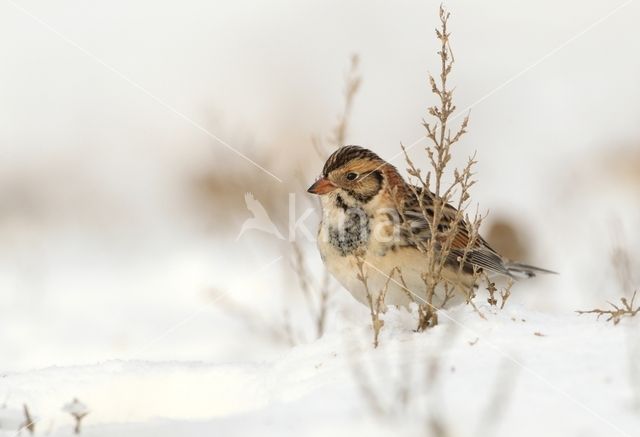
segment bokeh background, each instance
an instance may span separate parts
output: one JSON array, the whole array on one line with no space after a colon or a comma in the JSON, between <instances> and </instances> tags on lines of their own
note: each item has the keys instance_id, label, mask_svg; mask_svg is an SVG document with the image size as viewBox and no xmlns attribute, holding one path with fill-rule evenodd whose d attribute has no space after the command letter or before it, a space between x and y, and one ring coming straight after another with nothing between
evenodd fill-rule
<instances>
[{"instance_id":1,"label":"bokeh background","mask_svg":"<svg viewBox=\"0 0 640 437\"><path fill-rule=\"evenodd\" d=\"M245 192L252 192L286 236L292 192L298 218L306 208L318 206L304 191L320 171L323 162L313 145L313 137L331 149L331 133L344 109L344 90L352 56L357 53L362 81L349 116L348 142L369 147L404 170L399 144L411 145L424 136L421 121L432 101L426 72L438 72L435 35L438 1L371 2L219 1L152 2L20 1L0 3L0 372L121 359L211 360L219 362L260 359L314 335L292 265L291 244L258 231L248 231L237 240L243 221L252 216L245 206ZM479 163L473 201L489 213L484 230L490 242L527 262L560 271L559 275L516 285L512 299L549 312L569 312L616 299L639 284L640 162L640 37L637 26L640 8L637 2L566 1L500 2L450 1L457 108L472 107L469 133L456 151L457 166L476 150ZM308 268L320 277L322 268L312 242L299 241ZM351 299L334 284L329 310L341 312ZM279 182L209 135L213 134L278 177ZM426 165L422 141L411 150L417 164ZM312 230L317 222L317 213L306 220Z\"/></svg>"}]
</instances>

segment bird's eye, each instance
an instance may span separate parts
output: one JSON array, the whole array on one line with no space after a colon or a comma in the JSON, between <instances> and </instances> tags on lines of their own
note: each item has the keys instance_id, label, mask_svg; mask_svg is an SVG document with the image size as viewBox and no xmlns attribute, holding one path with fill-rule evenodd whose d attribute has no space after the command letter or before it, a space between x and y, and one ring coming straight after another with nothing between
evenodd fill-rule
<instances>
[{"instance_id":1,"label":"bird's eye","mask_svg":"<svg viewBox=\"0 0 640 437\"><path fill-rule=\"evenodd\" d=\"M358 174L353 172L351 172L346 175L347 180L353 181L354 180L358 177Z\"/></svg>"}]
</instances>

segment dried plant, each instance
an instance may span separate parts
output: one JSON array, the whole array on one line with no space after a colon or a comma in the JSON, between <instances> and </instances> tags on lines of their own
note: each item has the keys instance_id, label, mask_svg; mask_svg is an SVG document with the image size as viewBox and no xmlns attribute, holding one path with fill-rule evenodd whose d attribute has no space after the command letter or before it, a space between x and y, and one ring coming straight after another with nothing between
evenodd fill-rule
<instances>
[{"instance_id":1,"label":"dried plant","mask_svg":"<svg viewBox=\"0 0 640 437\"><path fill-rule=\"evenodd\" d=\"M468 238L464 248L456 248L455 258L458 263L457 275L463 278L463 270L469 254L478 241L480 225L485 217L476 210L472 216L468 213L471 187L475 184L473 169L477 163L475 153L469 157L464 168L450 170L453 148L461 139L467 131L469 116L465 116L462 122L452 131L451 124L456 107L453 100L453 90L448 83L454 62L450 44L450 33L448 29L449 13L441 6L439 10L440 27L436 29L436 36L439 42L440 73L437 80L429 73L429 82L433 93L437 98L437 104L428 108L432 120L423 122L429 144L425 150L431 167L425 176L412 160L405 147L401 145L407 166L407 173L419 183L408 184L428 225L431 237L425 241L419 241L419 248L425 255L426 261L422 279L425 289L425 299L420 298L409 291L398 268L396 272L410 300L418 305L418 330L422 331L438 324L438 309L443 307L458 293L462 293L467 301L480 316L485 318L474 302L477 285L482 278L486 281L490 305L498 306L498 290L502 309L510 295L511 280L505 289L499 291L495 284L481 270L474 268L472 278L466 287L445 278L444 270L449 267L453 256L454 242L463 229ZM374 344L376 344L382 324L378 322L377 299L370 299L370 308L374 325ZM405 223L403 201L394 195L396 207ZM361 265L360 280L370 295L369 287ZM435 302L436 292L441 290L443 294L441 302ZM444 183L451 172L454 180L448 184Z\"/></svg>"},{"instance_id":2,"label":"dried plant","mask_svg":"<svg viewBox=\"0 0 640 437\"><path fill-rule=\"evenodd\" d=\"M350 65L345 77L345 84L343 93L344 97L344 103L342 112L338 117L336 124L326 142L317 137L312 138L312 144L322 162L326 161L329 154L336 148L346 144L348 133L348 128L350 124L351 114L355 98L363 80L359 70L359 55L353 54L350 60ZM327 144L332 145L327 148Z\"/></svg>"},{"instance_id":3,"label":"dried plant","mask_svg":"<svg viewBox=\"0 0 640 437\"><path fill-rule=\"evenodd\" d=\"M438 342L425 357L416 360L416 348L407 348L407 343L385 344L385 350L371 349L362 350L362 346L353 345L351 359L353 375L364 401L376 418L403 421L407 419L414 421L417 417L421 426L423 421L428 435L441 436L453 435L448 418L443 408L447 391L445 386L446 376L442 359L453 343L459 327L453 324L444 327ZM403 348L406 352L402 355L389 353L392 346Z\"/></svg>"},{"instance_id":4,"label":"dried plant","mask_svg":"<svg viewBox=\"0 0 640 437\"><path fill-rule=\"evenodd\" d=\"M466 226L469 238L462 255L458 259L461 274L468 254L477 241L479 227L484 217L477 213L471 219L466 212L469 206L470 190L475 183L473 169L477 162L474 154L468 160L465 168L453 170L453 180L448 186L444 183L452 156L452 149L460 140L467 131L469 118L468 113L452 134L451 126L452 116L456 108L453 99L453 90L448 83L454 62L449 40L451 34L448 29L449 13L441 6L439 10L440 27L436 29L436 35L439 42L440 72L437 79L430 74L429 79L431 90L438 100L437 104L427 109L433 120L423 122L430 145L425 148L430 164L430 169L425 177L412 161L405 147L401 145L410 175L418 180L420 189L411 185L425 219L430 227L431 237L419 247L426 255L426 268L422 278L424 283L426 298L425 302L417 302L419 306L419 331L438 324L437 307L434 298L437 290L443 287L445 294L444 302L448 301L455 292L463 292L471 304L474 294L473 287L461 290L444 278L443 271L450 258L455 238L462 226ZM453 204L456 208L453 217L445 217L446 204Z\"/></svg>"},{"instance_id":5,"label":"dried plant","mask_svg":"<svg viewBox=\"0 0 640 437\"><path fill-rule=\"evenodd\" d=\"M607 317L606 321L611 321L616 326L624 317L633 317L640 312L640 306L635 306L635 300L637 293L637 289L633 294L630 300L625 297L620 298L620 304L618 305L611 302L607 302L611 307L611 309L603 309L581 310L575 311L579 314L596 314L598 319L603 316Z\"/></svg>"},{"instance_id":6,"label":"dried plant","mask_svg":"<svg viewBox=\"0 0 640 437\"><path fill-rule=\"evenodd\" d=\"M514 283L514 279L509 278L506 286L502 289L498 289L495 282L490 279L484 272L481 276L486 284L486 288L489 296L487 299L487 301L490 305L495 307L498 305L498 301L497 296L501 297L500 298L500 309L504 309L506 302L511 295L511 289Z\"/></svg>"},{"instance_id":7,"label":"dried plant","mask_svg":"<svg viewBox=\"0 0 640 437\"><path fill-rule=\"evenodd\" d=\"M258 334L267 337L270 342L293 346L299 343L307 341L312 337L319 338L325 333L328 311L333 288L329 272L324 268L321 277L317 277L307 261L306 252L300 242L295 241L282 247L290 261L286 271L287 276L291 267L298 283L299 293L291 299L287 296L286 303L282 305L281 317L276 321L267 318L257 311L235 302L230 297L217 304L225 307L225 312L244 322L246 326ZM357 55L352 55L345 79L344 105L335 125L325 137L313 137L311 142L320 160L324 162L332 151L328 145L335 147L346 142L354 100L361 83L361 77L359 71L359 59ZM290 302L301 296L313 329L313 334L309 335L306 323L297 323L299 319L294 322L291 314L299 314L298 308L292 309ZM294 174L300 191L306 191L309 175L305 175L304 168L295 169ZM303 196L303 202L310 202L309 196Z\"/></svg>"},{"instance_id":8,"label":"dried plant","mask_svg":"<svg viewBox=\"0 0 640 437\"><path fill-rule=\"evenodd\" d=\"M498 369L493 386L492 392L488 398L475 435L482 436L496 435L499 425L504 418L506 411L509 407L515 386L515 381L521 368L508 360L504 359Z\"/></svg>"},{"instance_id":9,"label":"dried plant","mask_svg":"<svg viewBox=\"0 0 640 437\"><path fill-rule=\"evenodd\" d=\"M495 284L495 282L493 282L487 279L487 290L489 294L487 301L491 306L497 306L498 301L497 300L495 296L495 294L498 290Z\"/></svg>"},{"instance_id":10,"label":"dried plant","mask_svg":"<svg viewBox=\"0 0 640 437\"><path fill-rule=\"evenodd\" d=\"M635 279L632 273L637 265L633 262L633 258L628 246L627 239L624 234L622 223L618 220L614 220L611 226L613 233L612 238L613 242L613 246L610 253L610 263L614 270L617 283L622 290L632 290Z\"/></svg>"},{"instance_id":11,"label":"dried plant","mask_svg":"<svg viewBox=\"0 0 640 437\"><path fill-rule=\"evenodd\" d=\"M373 344L376 349L379 344L379 335L381 330L384 325L384 321L380 317L381 314L385 312L386 308L385 298L389 288L389 284L395 274L400 272L398 268L394 267L388 275L384 285L377 293L371 291L369 284L367 275L364 268L365 261L361 257L357 257L356 262L358 273L357 277L359 281L361 281L365 290L365 295L370 310L373 332Z\"/></svg>"},{"instance_id":12,"label":"dried plant","mask_svg":"<svg viewBox=\"0 0 640 437\"><path fill-rule=\"evenodd\" d=\"M620 235L616 235L617 238L610 256L610 261L615 273L619 288L626 292L631 289L633 281L632 274L632 266L631 256L626 245L620 242L624 239ZM615 326L624 318L633 317L640 312L640 306L635 306L635 300L637 293L636 289L629 300L625 297L621 297L619 305L608 301L607 302L611 308L606 309L579 310L575 312L579 314L596 314L597 319L603 316L607 317L606 321L611 321ZM619 232L620 227L616 227Z\"/></svg>"},{"instance_id":13,"label":"dried plant","mask_svg":"<svg viewBox=\"0 0 640 437\"><path fill-rule=\"evenodd\" d=\"M331 292L331 282L329 272L324 268L322 278L316 280L312 272L307 266L305 253L297 242L293 242L291 262L295 273L309 313L314 324L317 338L321 337L325 330L327 313ZM331 144L333 148L343 146L346 142L353 104L362 80L359 71L359 56L355 53L350 60L350 65L345 78L344 99L344 106L335 126L325 141L319 137L312 137L312 144L320 160L324 162L332 151L326 144ZM300 187L305 190L308 179L300 170L297 174ZM288 318L285 316L285 331L289 332L293 339L293 329Z\"/></svg>"},{"instance_id":14,"label":"dried plant","mask_svg":"<svg viewBox=\"0 0 640 437\"><path fill-rule=\"evenodd\" d=\"M31 415L27 405L23 403L23 410L25 418L25 422L24 423L21 427L21 429L25 429L30 433L28 434L34 435L35 431L35 427L36 421Z\"/></svg>"},{"instance_id":15,"label":"dried plant","mask_svg":"<svg viewBox=\"0 0 640 437\"><path fill-rule=\"evenodd\" d=\"M64 405L63 410L68 413L72 416L75 422L74 431L75 434L80 434L81 430L81 425L83 420L90 412L89 408L83 403L76 398L74 398L73 401Z\"/></svg>"},{"instance_id":16,"label":"dried plant","mask_svg":"<svg viewBox=\"0 0 640 437\"><path fill-rule=\"evenodd\" d=\"M315 285L310 272L306 266L304 253L297 243L292 242L293 254L292 265L298 279L299 287L302 292L308 310L311 318L315 325L316 335L319 339L324 333L330 293L330 285L328 273L325 273L319 283L319 288Z\"/></svg>"},{"instance_id":17,"label":"dried plant","mask_svg":"<svg viewBox=\"0 0 640 437\"><path fill-rule=\"evenodd\" d=\"M361 76L359 73L359 57L357 54L353 54L351 58L349 69L345 79L344 99L344 106L343 113L339 116L337 124L330 139L330 143L337 145L344 145L346 141L351 112L354 99L358 91L362 81Z\"/></svg>"},{"instance_id":18,"label":"dried plant","mask_svg":"<svg viewBox=\"0 0 640 437\"><path fill-rule=\"evenodd\" d=\"M321 277L317 278L313 270L308 264L305 249L295 240L290 247L286 245L287 256L290 260L290 265L297 280L302 299L314 329L313 337L317 338L321 337L325 331L332 289L331 278L329 273L325 268ZM319 160L325 161L327 157L332 151L328 145L334 147L345 143L347 136L353 103L361 82L361 77L358 69L359 65L358 55L353 55L350 60L350 65L345 78L344 101L344 106L335 125L326 137L315 136L311 138L311 143L318 156ZM251 311L235 306L233 313L246 320L249 326L261 331L268 333L271 338L278 342L284 342L292 346L309 339L306 328L296 329L291 317L291 305L287 303L283 308L281 321L276 326L268 321L260 320L252 315ZM294 173L301 192L306 190L310 175L306 175L302 168L298 168Z\"/></svg>"},{"instance_id":19,"label":"dried plant","mask_svg":"<svg viewBox=\"0 0 640 437\"><path fill-rule=\"evenodd\" d=\"M279 345L294 346L300 342L298 333L294 332L293 328L291 324L288 310L285 308L283 312L283 318L285 322L281 325L280 323L275 323L271 320L265 317L263 313L248 306L235 301L230 297L223 299L218 299L221 293L216 290L210 290L207 294L210 300L223 310L226 315L234 318L242 322L246 328L250 330L254 335L262 337L266 341L275 345Z\"/></svg>"},{"instance_id":20,"label":"dried plant","mask_svg":"<svg viewBox=\"0 0 640 437\"><path fill-rule=\"evenodd\" d=\"M511 289L514 283L513 279L509 278L507 285L500 291L501 301L500 309L504 309L504 307L508 299L511 295Z\"/></svg>"}]
</instances>

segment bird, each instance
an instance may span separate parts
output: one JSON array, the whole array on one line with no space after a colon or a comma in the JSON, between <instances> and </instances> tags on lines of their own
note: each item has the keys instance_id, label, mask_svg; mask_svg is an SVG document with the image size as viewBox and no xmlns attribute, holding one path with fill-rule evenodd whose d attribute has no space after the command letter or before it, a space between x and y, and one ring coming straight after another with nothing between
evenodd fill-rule
<instances>
[{"instance_id":1,"label":"bird","mask_svg":"<svg viewBox=\"0 0 640 437\"><path fill-rule=\"evenodd\" d=\"M253 217L245 220L236 239L237 242L247 230L260 230L269 234L273 235L282 240L284 238L269 216L262 204L257 200L251 192L247 192L245 195L245 203L248 210L252 212Z\"/></svg>"},{"instance_id":2,"label":"bird","mask_svg":"<svg viewBox=\"0 0 640 437\"><path fill-rule=\"evenodd\" d=\"M381 293L384 288L384 304L407 307L412 303L426 302L427 294L424 278L430 265L426 247L431 237L434 193L427 193L425 188L408 184L395 167L370 150L360 146L351 145L341 147L331 154L324 165L321 176L306 191L320 197L322 216L317 236L317 246L326 268L356 300L366 305L371 304L366 294ZM515 279L534 277L539 273L556 273L552 271L508 260L491 247L487 241L479 235L475 238L470 237L470 224L463 219L454 220L457 210L447 203L442 209L442 219L437 229L444 232L452 222L456 230L442 270L442 281L436 292L442 303L449 303L446 295L451 290L459 297L477 286L478 271L492 278L497 276ZM460 297L449 302L461 302ZM435 244L436 250L443 248Z\"/></svg>"}]
</instances>

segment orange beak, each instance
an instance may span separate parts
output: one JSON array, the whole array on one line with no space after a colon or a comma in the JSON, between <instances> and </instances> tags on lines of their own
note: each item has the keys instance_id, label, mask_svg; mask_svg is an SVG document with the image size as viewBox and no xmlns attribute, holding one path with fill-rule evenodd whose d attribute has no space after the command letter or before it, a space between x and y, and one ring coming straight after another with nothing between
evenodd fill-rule
<instances>
[{"instance_id":1,"label":"orange beak","mask_svg":"<svg viewBox=\"0 0 640 437\"><path fill-rule=\"evenodd\" d=\"M321 195L328 193L336 189L338 187L335 185L326 178L323 177L315 182L315 183L308 188L307 192L312 194Z\"/></svg>"}]
</instances>

